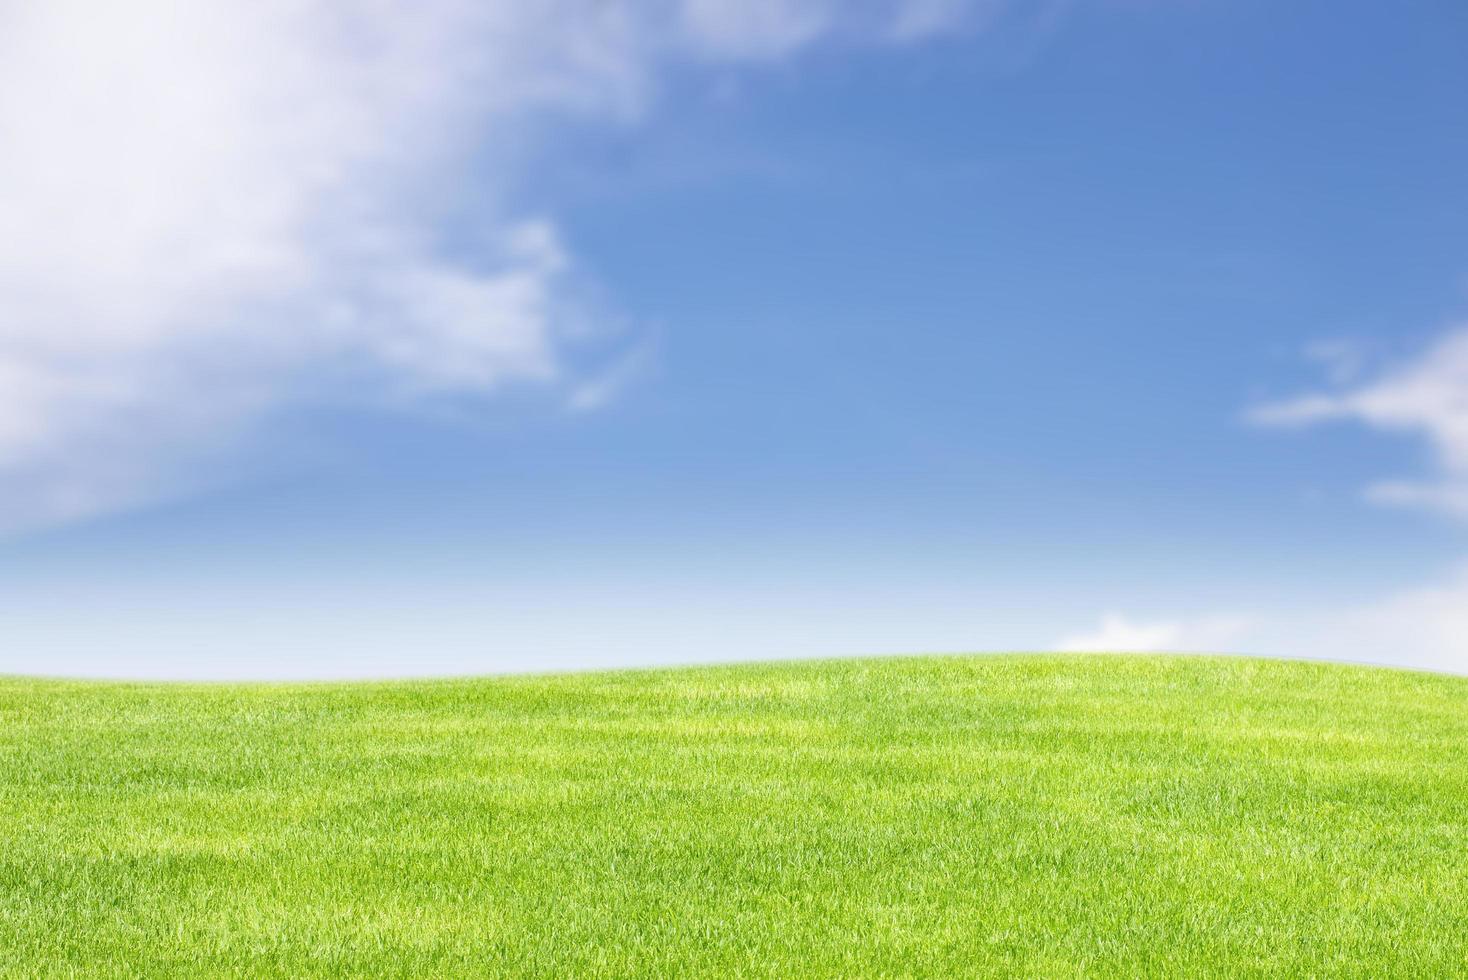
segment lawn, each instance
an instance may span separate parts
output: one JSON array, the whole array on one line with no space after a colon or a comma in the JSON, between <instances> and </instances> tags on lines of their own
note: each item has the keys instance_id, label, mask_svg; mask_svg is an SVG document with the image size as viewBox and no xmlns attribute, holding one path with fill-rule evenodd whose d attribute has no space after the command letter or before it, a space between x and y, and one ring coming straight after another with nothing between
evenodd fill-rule
<instances>
[{"instance_id":1,"label":"lawn","mask_svg":"<svg viewBox=\"0 0 1468 980\"><path fill-rule=\"evenodd\" d=\"M26 976L543 976L1248 975L1437 976L1468 973L1468 679L1392 670L1223 658L1007 656L879 659L443 681L304 685L170 685L0 679L0 975Z\"/></svg>"}]
</instances>

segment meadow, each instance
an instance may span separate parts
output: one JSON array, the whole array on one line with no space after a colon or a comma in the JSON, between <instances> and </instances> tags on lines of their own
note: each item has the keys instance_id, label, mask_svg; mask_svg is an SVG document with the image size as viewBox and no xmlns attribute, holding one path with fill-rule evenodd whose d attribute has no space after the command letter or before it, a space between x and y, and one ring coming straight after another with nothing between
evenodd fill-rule
<instances>
[{"instance_id":1,"label":"meadow","mask_svg":"<svg viewBox=\"0 0 1468 980\"><path fill-rule=\"evenodd\" d=\"M8 976L1191 976L1439 976L1468 974L1468 679L1366 667L1201 657L995 656L874 659L409 682L219 685L0 679L0 975Z\"/></svg>"}]
</instances>

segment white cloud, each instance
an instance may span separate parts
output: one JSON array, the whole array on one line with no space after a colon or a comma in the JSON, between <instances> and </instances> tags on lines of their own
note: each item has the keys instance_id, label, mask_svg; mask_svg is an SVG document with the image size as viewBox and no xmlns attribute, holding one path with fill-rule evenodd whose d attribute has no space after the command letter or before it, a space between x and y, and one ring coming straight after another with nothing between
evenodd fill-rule
<instances>
[{"instance_id":1,"label":"white cloud","mask_svg":"<svg viewBox=\"0 0 1468 980\"><path fill-rule=\"evenodd\" d=\"M92 2L0 0L0 467L0 525L71 516L151 494L241 426L279 406L306 399L358 400L567 382L563 348L575 315L575 268L551 221L517 211L514 182L546 120L598 117L627 121L645 109L661 66L672 60L774 58L845 30L848 20L873 37L886 37L920 0L874 2L855 13L828 0L543 0L371 0L351 5L312 0Z\"/></svg>"},{"instance_id":2,"label":"white cloud","mask_svg":"<svg viewBox=\"0 0 1468 980\"><path fill-rule=\"evenodd\" d=\"M1055 643L1054 649L1063 652L1090 652L1223 651L1243 633L1247 625L1244 620L1233 617L1139 621L1115 612L1104 614L1097 629L1064 637Z\"/></svg>"},{"instance_id":3,"label":"white cloud","mask_svg":"<svg viewBox=\"0 0 1468 980\"><path fill-rule=\"evenodd\" d=\"M1355 421L1383 431L1413 435L1428 441L1440 473L1432 481L1396 480L1382 482L1368 489L1368 498L1383 503L1429 507L1468 520L1468 326L1451 331L1416 359L1355 386L1263 406L1249 415L1260 424L1297 427L1335 420Z\"/></svg>"}]
</instances>

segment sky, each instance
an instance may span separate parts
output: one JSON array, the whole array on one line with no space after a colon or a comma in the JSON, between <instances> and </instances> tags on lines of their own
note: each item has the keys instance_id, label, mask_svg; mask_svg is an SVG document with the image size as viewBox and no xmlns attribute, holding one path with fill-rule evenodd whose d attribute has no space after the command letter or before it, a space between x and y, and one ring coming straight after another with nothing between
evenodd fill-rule
<instances>
[{"instance_id":1,"label":"sky","mask_svg":"<svg viewBox=\"0 0 1468 980\"><path fill-rule=\"evenodd\" d=\"M1373 662L1468 673L1468 7L1459 0L867 0L497 0L0 3L0 673L217 679L467 674L810 656L1013 650L1211 651Z\"/></svg>"}]
</instances>

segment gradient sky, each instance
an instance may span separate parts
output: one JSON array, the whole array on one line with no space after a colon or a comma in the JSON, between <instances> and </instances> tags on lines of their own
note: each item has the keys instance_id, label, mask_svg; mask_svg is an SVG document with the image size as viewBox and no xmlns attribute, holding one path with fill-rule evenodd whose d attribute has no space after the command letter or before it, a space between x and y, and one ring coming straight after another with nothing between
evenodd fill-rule
<instances>
[{"instance_id":1,"label":"gradient sky","mask_svg":"<svg viewBox=\"0 0 1468 980\"><path fill-rule=\"evenodd\" d=\"M248 10L142 1L113 11L63 1L0 6L0 673L267 678L457 673L828 654L1061 648L1221 650L1468 669L1468 6L1459 1L1193 0L824 3L819 0L381 4L365 8L270 0Z\"/></svg>"}]
</instances>

